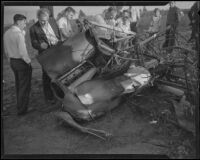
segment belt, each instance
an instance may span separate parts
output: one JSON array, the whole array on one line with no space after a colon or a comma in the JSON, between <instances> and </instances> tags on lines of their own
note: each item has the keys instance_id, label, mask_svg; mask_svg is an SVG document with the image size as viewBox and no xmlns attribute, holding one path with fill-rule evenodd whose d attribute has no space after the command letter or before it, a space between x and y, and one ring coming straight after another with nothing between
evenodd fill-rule
<instances>
[{"instance_id":1,"label":"belt","mask_svg":"<svg viewBox=\"0 0 200 160\"><path fill-rule=\"evenodd\" d=\"M21 58L16 58L8 57L12 60L24 60Z\"/></svg>"}]
</instances>

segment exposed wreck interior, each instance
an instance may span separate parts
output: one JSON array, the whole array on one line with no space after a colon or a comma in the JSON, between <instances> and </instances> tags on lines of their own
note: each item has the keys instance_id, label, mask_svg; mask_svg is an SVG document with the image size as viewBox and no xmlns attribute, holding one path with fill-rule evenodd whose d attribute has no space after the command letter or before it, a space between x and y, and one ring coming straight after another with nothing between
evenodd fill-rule
<instances>
[{"instance_id":1,"label":"exposed wreck interior","mask_svg":"<svg viewBox=\"0 0 200 160\"><path fill-rule=\"evenodd\" d=\"M88 21L84 21L85 29L81 33L76 35L69 40L65 41L57 46L46 51L46 53L38 57L40 64L45 68L52 80L52 86L55 96L61 101L66 101L66 99L72 104L71 100L76 99L76 105L82 105L81 103L90 104L89 97L85 98L77 95L77 87L85 82L89 80L102 79L107 80L122 75L127 75L131 74L126 72L131 70L130 65L145 67L150 72L150 82L148 82L148 86L156 85L163 89L168 91L180 97L185 93L179 88L186 89L188 92L191 87L191 84L186 77L180 77L172 72L178 72L181 73L180 68L185 65L187 57L183 60L179 62L176 62L172 59L160 57L159 54L165 54L166 50L161 50L153 48L151 42L155 43L159 37L163 37L163 33L155 34L149 37L142 39L134 35L128 35L124 37L120 37L120 32L111 32L111 34L105 34L105 32L101 32L101 27ZM92 111L85 109L84 113L79 113L71 106L65 109L74 119L93 120L98 114L102 115L105 111L93 114ZM191 51L179 46L178 51L181 54L188 54L185 52ZM101 134L101 130L95 130L95 135ZM142 90L140 89L132 95L136 95ZM74 121L71 125L72 120L70 117L70 125L74 126ZM108 106L113 104L106 104L102 103L101 105ZM66 98L69 94L71 94L71 99ZM57 52L57 57L54 57L54 52ZM121 84L126 86L128 81ZM59 115L63 118L63 112ZM117 105L115 101L112 106ZM136 68L135 73L139 72ZM124 78L115 78L119 80ZM93 134L92 131L87 133ZM177 50L176 46L173 50ZM85 115L81 118L81 114ZM52 66L52 59L54 64ZM170 87L164 85L170 85ZM131 91L127 91L128 94ZM77 127L80 129L81 126ZM132 70L134 70L134 66Z\"/></svg>"}]
</instances>

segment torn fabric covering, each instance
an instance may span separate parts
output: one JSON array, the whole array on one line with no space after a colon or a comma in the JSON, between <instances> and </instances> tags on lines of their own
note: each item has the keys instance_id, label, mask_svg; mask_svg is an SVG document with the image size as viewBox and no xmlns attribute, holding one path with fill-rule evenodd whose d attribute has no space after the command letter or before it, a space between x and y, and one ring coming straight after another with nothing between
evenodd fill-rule
<instances>
[{"instance_id":1,"label":"torn fabric covering","mask_svg":"<svg viewBox=\"0 0 200 160\"><path fill-rule=\"evenodd\" d=\"M92 95L88 93L87 93L83 95L78 95L78 97L80 100L82 104L86 105L90 105L94 103L94 101Z\"/></svg>"},{"instance_id":2,"label":"torn fabric covering","mask_svg":"<svg viewBox=\"0 0 200 160\"><path fill-rule=\"evenodd\" d=\"M122 93L125 93L123 94L133 92L138 88L140 88L146 85L149 81L151 76L149 72L149 71L142 67L137 67L133 65L132 65L128 71L124 75L130 78L131 79L129 79L125 81L121 82L121 84L124 88L126 90Z\"/></svg>"}]
</instances>

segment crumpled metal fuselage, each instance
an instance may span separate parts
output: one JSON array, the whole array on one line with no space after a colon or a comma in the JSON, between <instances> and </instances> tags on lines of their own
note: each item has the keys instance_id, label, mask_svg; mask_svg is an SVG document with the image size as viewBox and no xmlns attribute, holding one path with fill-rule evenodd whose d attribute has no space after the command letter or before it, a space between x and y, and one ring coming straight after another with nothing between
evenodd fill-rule
<instances>
[{"instance_id":1,"label":"crumpled metal fuselage","mask_svg":"<svg viewBox=\"0 0 200 160\"><path fill-rule=\"evenodd\" d=\"M140 88L147 84L150 77L150 73L145 69L140 67L132 66L129 69L126 74L107 80L101 79L92 79L97 72L98 66L92 65L89 67L84 68L84 65L90 61L91 57L97 56L96 51L92 44L89 41L85 31L76 35L70 39L58 45L48 49L40 55L37 58L40 64L50 77L52 81L52 86L55 96L63 103L64 109L71 114L74 118L86 120L90 120L105 113L107 111L112 109L117 106L120 102L120 96L123 94L133 92L138 88ZM72 80L74 75L75 80L70 83L68 83L70 75ZM80 72L84 69L83 73ZM142 81L145 79L145 82Z\"/></svg>"},{"instance_id":2,"label":"crumpled metal fuselage","mask_svg":"<svg viewBox=\"0 0 200 160\"><path fill-rule=\"evenodd\" d=\"M56 115L70 125L83 132L86 132L100 137L102 137L98 134L109 135L103 131L86 128L81 126L73 120L73 119L90 121L99 116L103 115L104 113L113 109L119 105L121 101L121 95L132 92L135 92L140 90L148 84L151 76L147 69L140 67L133 65L135 64L130 65L130 66L126 73L108 79L98 78L94 77L98 72L98 68L100 68L101 64L98 58L102 53L99 54L99 50L96 49L95 43L93 38L89 36L87 31L78 34L66 41L62 43L48 49L41 54L37 58L42 67L47 73L51 79L52 83L51 87L52 87L55 96L62 102L63 106L63 111ZM106 54L110 52L111 49L106 50ZM106 49L110 47L108 46L103 48Z\"/></svg>"},{"instance_id":3,"label":"crumpled metal fuselage","mask_svg":"<svg viewBox=\"0 0 200 160\"><path fill-rule=\"evenodd\" d=\"M151 75L146 68L135 66L134 64L130 65L129 69L122 75L115 76L108 79L94 77L98 74L99 69L103 66L101 62L101 55L111 56L111 55L114 50L104 43L101 43L100 48L96 48L98 44L88 31L77 34L59 45L49 48L40 55L37 58L42 67L47 73L51 79L51 84L55 97L62 102L63 110L64 111L56 113L57 117L63 120L71 126L83 132L91 134L103 139L111 134L104 131L84 127L78 124L74 119L79 120L84 120L89 121L113 109L119 105L121 101L121 95L128 93L139 91L149 83Z\"/></svg>"}]
</instances>

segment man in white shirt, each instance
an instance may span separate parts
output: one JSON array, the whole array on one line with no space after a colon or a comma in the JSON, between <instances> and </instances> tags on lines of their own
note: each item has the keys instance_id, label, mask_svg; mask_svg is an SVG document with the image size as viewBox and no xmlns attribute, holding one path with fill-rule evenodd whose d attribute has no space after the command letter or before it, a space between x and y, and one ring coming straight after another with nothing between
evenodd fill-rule
<instances>
[{"instance_id":1,"label":"man in white shirt","mask_svg":"<svg viewBox=\"0 0 200 160\"><path fill-rule=\"evenodd\" d=\"M61 33L62 41L67 40L68 38L73 36L74 34L73 28L72 27L70 23L70 20L72 20L75 14L75 10L71 7L67 7L64 11L63 16L59 19L58 19L57 23Z\"/></svg>"},{"instance_id":2,"label":"man in white shirt","mask_svg":"<svg viewBox=\"0 0 200 160\"><path fill-rule=\"evenodd\" d=\"M15 80L17 103L18 115L23 115L29 111L31 110L30 106L28 111L28 107L31 85L32 71L31 60L28 54L25 41L25 33L24 29L26 26L26 18L25 16L20 14L16 14L13 19L14 19L14 25L13 25L5 32L4 37L4 45L5 53L7 57L15 76Z\"/></svg>"}]
</instances>

